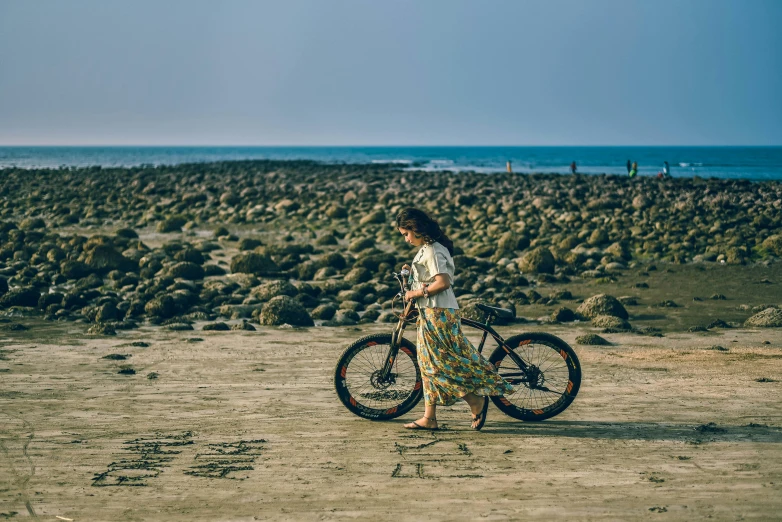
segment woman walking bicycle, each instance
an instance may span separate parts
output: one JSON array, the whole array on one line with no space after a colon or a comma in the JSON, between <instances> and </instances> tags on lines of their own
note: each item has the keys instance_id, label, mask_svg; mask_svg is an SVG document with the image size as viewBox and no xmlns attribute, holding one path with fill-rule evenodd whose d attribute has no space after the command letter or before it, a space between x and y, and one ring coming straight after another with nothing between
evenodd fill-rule
<instances>
[{"instance_id":1,"label":"woman walking bicycle","mask_svg":"<svg viewBox=\"0 0 782 522\"><path fill-rule=\"evenodd\" d=\"M423 385L425 408L423 417L403 426L408 429L438 430L436 411L438 405L450 406L462 398L469 406L472 413L472 428L479 431L485 423L489 400L488 396L499 396L512 393L514 389L497 372L493 365L482 356L462 333L457 301L451 286L454 280L453 243L434 220L421 210L407 207L398 214L396 220L398 229L408 243L420 248L412 263L412 267L403 266L411 271L411 289L405 293L405 301L415 299L419 312L417 342L417 351Z\"/></svg>"}]
</instances>

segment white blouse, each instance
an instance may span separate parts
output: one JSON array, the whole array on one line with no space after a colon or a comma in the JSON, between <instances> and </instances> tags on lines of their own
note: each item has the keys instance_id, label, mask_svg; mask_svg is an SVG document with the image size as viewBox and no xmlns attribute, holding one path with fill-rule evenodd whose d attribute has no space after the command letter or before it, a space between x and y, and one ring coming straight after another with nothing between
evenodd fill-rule
<instances>
[{"instance_id":1,"label":"white blouse","mask_svg":"<svg viewBox=\"0 0 782 522\"><path fill-rule=\"evenodd\" d=\"M455 268L453 260L447 248L437 242L423 245L412 262L411 279L411 290L420 290L424 283L431 284L435 282L435 276L439 274L447 275L449 282L453 285ZM419 308L448 308L455 309L459 308L453 289L449 288L427 298L422 297L418 298L416 303Z\"/></svg>"}]
</instances>

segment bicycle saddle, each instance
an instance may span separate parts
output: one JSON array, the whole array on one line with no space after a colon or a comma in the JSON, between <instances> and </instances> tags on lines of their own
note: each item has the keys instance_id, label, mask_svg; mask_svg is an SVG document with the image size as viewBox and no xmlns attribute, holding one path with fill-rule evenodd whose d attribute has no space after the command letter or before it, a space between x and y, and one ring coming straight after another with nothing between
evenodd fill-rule
<instances>
[{"instance_id":1,"label":"bicycle saddle","mask_svg":"<svg viewBox=\"0 0 782 522\"><path fill-rule=\"evenodd\" d=\"M476 308L486 313L494 315L498 318L505 319L512 319L515 317L515 313L511 310L503 308L495 307L487 305L481 303L475 304Z\"/></svg>"}]
</instances>

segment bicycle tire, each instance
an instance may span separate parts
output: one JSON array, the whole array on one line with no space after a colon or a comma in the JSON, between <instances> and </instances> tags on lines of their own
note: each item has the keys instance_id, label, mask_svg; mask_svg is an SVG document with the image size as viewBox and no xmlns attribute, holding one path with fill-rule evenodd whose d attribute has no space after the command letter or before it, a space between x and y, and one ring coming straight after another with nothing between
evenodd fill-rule
<instances>
[{"instance_id":1,"label":"bicycle tire","mask_svg":"<svg viewBox=\"0 0 782 522\"><path fill-rule=\"evenodd\" d=\"M359 339L345 349L336 366L334 376L335 389L340 400L347 409L359 417L371 420L389 420L400 416L411 410L422 398L423 392L415 345L403 338L394 365L395 374L397 381L391 385L379 385L372 379L382 368L391 345L392 336L388 334L374 334Z\"/></svg>"},{"instance_id":2,"label":"bicycle tire","mask_svg":"<svg viewBox=\"0 0 782 522\"><path fill-rule=\"evenodd\" d=\"M556 336L545 333L525 333L508 338L505 343L526 363L532 367L535 373L518 378L521 372L503 348L498 346L488 360L497 367L499 373L514 386L515 392L508 396L491 396L492 401L502 412L514 418L526 421L540 421L556 416L568 408L575 398L580 388L582 375L581 366L575 351L564 341ZM527 379L534 378L536 382L531 386Z\"/></svg>"}]
</instances>

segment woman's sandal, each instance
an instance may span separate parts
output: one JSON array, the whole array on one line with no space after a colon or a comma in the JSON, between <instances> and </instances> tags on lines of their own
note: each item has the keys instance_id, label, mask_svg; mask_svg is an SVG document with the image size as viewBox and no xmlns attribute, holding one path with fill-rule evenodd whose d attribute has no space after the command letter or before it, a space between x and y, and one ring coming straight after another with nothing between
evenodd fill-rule
<instances>
[{"instance_id":1,"label":"woman's sandal","mask_svg":"<svg viewBox=\"0 0 782 522\"><path fill-rule=\"evenodd\" d=\"M410 423L414 426L403 425L404 429L417 430L424 430L435 431L439 430L439 425L432 428L421 425L414 421ZM425 419L436 422L438 420L429 418L424 416Z\"/></svg>"},{"instance_id":2,"label":"woman's sandal","mask_svg":"<svg viewBox=\"0 0 782 522\"><path fill-rule=\"evenodd\" d=\"M473 417L473 422L478 422L478 424L472 427L474 430L479 431L481 430L485 423L489 404L489 399L487 395L484 399L484 404L481 412L477 415Z\"/></svg>"}]
</instances>

